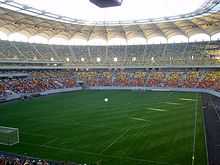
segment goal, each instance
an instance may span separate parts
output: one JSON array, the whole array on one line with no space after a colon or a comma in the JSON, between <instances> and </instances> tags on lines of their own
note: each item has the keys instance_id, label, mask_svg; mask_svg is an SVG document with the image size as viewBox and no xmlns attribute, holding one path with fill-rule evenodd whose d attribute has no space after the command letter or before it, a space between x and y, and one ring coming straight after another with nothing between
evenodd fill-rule
<instances>
[{"instance_id":1,"label":"goal","mask_svg":"<svg viewBox=\"0 0 220 165\"><path fill-rule=\"evenodd\" d=\"M17 128L12 128L8 127L0 126L0 144L4 145L8 145L11 146L16 144L19 143L19 129Z\"/></svg>"}]
</instances>

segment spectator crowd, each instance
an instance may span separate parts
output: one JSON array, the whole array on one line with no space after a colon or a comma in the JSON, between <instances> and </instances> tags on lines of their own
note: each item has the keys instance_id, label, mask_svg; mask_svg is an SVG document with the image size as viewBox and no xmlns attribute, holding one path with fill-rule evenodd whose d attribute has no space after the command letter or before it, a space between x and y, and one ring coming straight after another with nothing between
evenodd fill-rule
<instances>
[{"instance_id":1,"label":"spectator crowd","mask_svg":"<svg viewBox=\"0 0 220 165\"><path fill-rule=\"evenodd\" d=\"M0 152L0 165L77 165L76 163L72 162L54 161L48 160L44 160L36 158L35 158L24 156L13 154L2 152Z\"/></svg>"},{"instance_id":2,"label":"spectator crowd","mask_svg":"<svg viewBox=\"0 0 220 165\"><path fill-rule=\"evenodd\" d=\"M143 87L141 86L150 87L163 87L186 88L203 88L215 90L220 92L220 71L212 70L203 70L199 71L185 70L176 70L178 71L170 70L164 70L160 71L156 70L134 70L130 69L126 70L122 70L118 69L119 70L101 71L80 71L75 73L76 77L90 86L123 86L121 87L128 86L136 86Z\"/></svg>"},{"instance_id":3,"label":"spectator crowd","mask_svg":"<svg viewBox=\"0 0 220 165\"><path fill-rule=\"evenodd\" d=\"M77 81L81 81L87 86L119 86L123 87L130 86L160 87L191 88L203 88L215 90L220 92L220 71L212 70L163 70L129 69L124 70L124 69L101 69L99 70L48 70L22 71L27 76L17 76L16 72L17 74L22 72L20 71L15 72L5 71L0 72L0 97L4 97L12 93L22 94L43 92L48 90L55 89L72 88L77 85Z\"/></svg>"},{"instance_id":4,"label":"spectator crowd","mask_svg":"<svg viewBox=\"0 0 220 165\"><path fill-rule=\"evenodd\" d=\"M28 76L24 76L18 77L14 71L12 75L9 71L8 76L7 76L0 78L0 97L3 97L11 94L10 90L11 91L18 94L37 93L42 92L53 89L71 88L75 86L76 83L74 77L73 79L72 75L68 74L70 72L64 71L32 71L26 72ZM6 75L8 75L7 74L3 74Z\"/></svg>"},{"instance_id":5,"label":"spectator crowd","mask_svg":"<svg viewBox=\"0 0 220 165\"><path fill-rule=\"evenodd\" d=\"M13 155L3 154L1 155L0 156L0 165L49 165L53 164L54 165L59 165L56 163L51 163L45 160L34 159L32 158L27 158Z\"/></svg>"}]
</instances>

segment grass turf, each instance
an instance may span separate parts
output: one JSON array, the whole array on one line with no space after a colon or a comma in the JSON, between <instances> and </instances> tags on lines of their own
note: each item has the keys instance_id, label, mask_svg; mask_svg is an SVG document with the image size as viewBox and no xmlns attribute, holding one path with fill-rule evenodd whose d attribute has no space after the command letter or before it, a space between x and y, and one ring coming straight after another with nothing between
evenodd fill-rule
<instances>
[{"instance_id":1,"label":"grass turf","mask_svg":"<svg viewBox=\"0 0 220 165\"><path fill-rule=\"evenodd\" d=\"M0 126L17 127L20 131L20 144L11 147L0 145L0 150L10 152L48 159L72 161L79 163L106 165L158 165L162 164L173 165L191 165L193 152L195 156L195 165L206 165L207 163L202 113L201 108L201 97L199 94L170 92L147 92L143 93L131 91L81 91L79 92L60 94L45 97L35 98L29 101L18 101L4 104L0 104ZM109 98L108 103L104 102L105 97ZM192 150L195 146L195 152Z\"/></svg>"}]
</instances>

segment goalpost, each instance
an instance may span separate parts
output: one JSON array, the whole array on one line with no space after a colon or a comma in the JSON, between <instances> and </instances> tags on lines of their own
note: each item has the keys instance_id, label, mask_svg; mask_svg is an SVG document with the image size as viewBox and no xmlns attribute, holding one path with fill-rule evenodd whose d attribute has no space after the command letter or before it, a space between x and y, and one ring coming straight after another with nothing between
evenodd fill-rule
<instances>
[{"instance_id":1,"label":"goalpost","mask_svg":"<svg viewBox=\"0 0 220 165\"><path fill-rule=\"evenodd\" d=\"M0 126L0 144L5 145L12 146L19 143L19 130L18 128L14 128L8 127Z\"/></svg>"}]
</instances>

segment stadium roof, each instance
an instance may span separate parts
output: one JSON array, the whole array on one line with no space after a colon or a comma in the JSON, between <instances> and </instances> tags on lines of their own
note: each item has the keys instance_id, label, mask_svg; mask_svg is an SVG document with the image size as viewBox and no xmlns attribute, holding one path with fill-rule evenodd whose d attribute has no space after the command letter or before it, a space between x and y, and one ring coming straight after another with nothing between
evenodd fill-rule
<instances>
[{"instance_id":1,"label":"stadium roof","mask_svg":"<svg viewBox=\"0 0 220 165\"><path fill-rule=\"evenodd\" d=\"M116 7L104 8L100 8L89 2L89 0L47 0L13 0L15 2L47 12L54 13L58 15L65 16L75 19L84 20L89 22L93 21L98 22L105 21L103 22L122 21L130 21L147 19L163 17L174 16L188 13L193 12L198 9L204 4L207 3L207 0L185 0L181 2L181 6L179 0L123 0L122 6Z\"/></svg>"},{"instance_id":2,"label":"stadium roof","mask_svg":"<svg viewBox=\"0 0 220 165\"><path fill-rule=\"evenodd\" d=\"M156 18L148 18L142 19L141 17L135 20L131 20L115 21L117 20L107 21L101 19L97 21L79 19L63 16L38 9L10 0L0 0L0 31L6 33L8 38L12 40L11 36L17 33L23 34L29 38L36 37L43 37L49 40L58 39L70 43L76 42L79 44L84 43L78 41L85 41L84 44L90 43L92 44L94 40L96 44L100 44L111 43L112 40L117 40L119 39L125 43L131 42L136 43L137 37L141 43L145 43L156 37L164 38L165 41L175 36L180 36L185 37L188 41L194 34L200 34L207 35L208 38L215 34L220 32L220 15L219 0L209 0L203 3L203 5L198 9L192 12L175 16L171 16ZM198 1L198 5L202 3L202 1ZM131 16L135 13L131 12ZM192 1L188 2L192 4Z\"/></svg>"}]
</instances>

